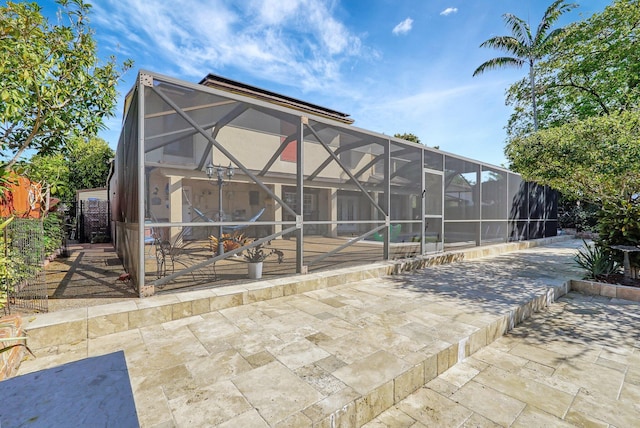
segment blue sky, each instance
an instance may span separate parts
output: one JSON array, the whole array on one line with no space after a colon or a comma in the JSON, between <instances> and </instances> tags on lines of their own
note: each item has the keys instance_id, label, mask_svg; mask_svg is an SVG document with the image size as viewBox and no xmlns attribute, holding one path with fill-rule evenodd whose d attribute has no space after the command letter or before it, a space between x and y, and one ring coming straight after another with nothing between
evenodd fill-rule
<instances>
[{"instance_id":1,"label":"blue sky","mask_svg":"<svg viewBox=\"0 0 640 428\"><path fill-rule=\"evenodd\" d=\"M508 69L492 71L474 78L471 73L484 61L499 55L497 51L478 48L481 43L492 36L508 34L501 15L508 11L530 21L535 28L551 0L178 0L95 0L90 20L95 31L101 57L115 56L121 61L130 57L136 63L119 84L120 102L116 116L107 122L108 129L100 133L115 149L121 125L121 99L131 87L138 69L146 69L196 83L210 72L350 114L356 126L389 135L396 133L414 133L428 146L438 145L443 150L497 165L506 164L503 152L506 134L504 128L511 110L504 105L504 93L509 84L525 76L526 70ZM559 25L588 17L604 8L611 1L583 0L579 7L561 18ZM52 18L56 9L55 2L48 0L40 3Z\"/></svg>"}]
</instances>

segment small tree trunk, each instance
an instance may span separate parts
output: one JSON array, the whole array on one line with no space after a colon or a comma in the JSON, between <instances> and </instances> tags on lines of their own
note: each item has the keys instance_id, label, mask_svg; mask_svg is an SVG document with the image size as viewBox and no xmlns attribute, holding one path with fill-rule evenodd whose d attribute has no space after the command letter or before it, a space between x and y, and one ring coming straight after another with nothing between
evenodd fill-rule
<instances>
[{"instance_id":1,"label":"small tree trunk","mask_svg":"<svg viewBox=\"0 0 640 428\"><path fill-rule=\"evenodd\" d=\"M534 131L538 130L537 104L536 97L535 78L534 71L534 61L530 59L530 71L529 69L530 79L531 92L532 104L533 115L534 127Z\"/></svg>"}]
</instances>

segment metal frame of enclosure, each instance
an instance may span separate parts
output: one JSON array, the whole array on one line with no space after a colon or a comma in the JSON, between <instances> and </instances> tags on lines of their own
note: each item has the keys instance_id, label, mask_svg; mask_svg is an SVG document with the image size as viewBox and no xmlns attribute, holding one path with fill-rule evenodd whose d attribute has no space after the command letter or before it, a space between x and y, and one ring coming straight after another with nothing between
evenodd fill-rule
<instances>
[{"instance_id":1,"label":"metal frame of enclosure","mask_svg":"<svg viewBox=\"0 0 640 428\"><path fill-rule=\"evenodd\" d=\"M260 244L273 248L287 248L286 263L269 265L273 275L289 275L339 266L416 256L460 248L556 235L557 225L557 205L555 193L547 188L524 182L520 176L507 170L392 137L354 127L344 116L303 102L291 103L186 82L143 70L125 100L123 127L109 183L112 233L117 251L142 296L184 280L186 284L216 284L224 270L236 282L246 278L246 266L237 255ZM223 237L241 235L240 245L223 252L205 247L210 237ZM207 167L230 167L236 173L217 182L207 175ZM158 243L167 242L160 264Z\"/></svg>"}]
</instances>

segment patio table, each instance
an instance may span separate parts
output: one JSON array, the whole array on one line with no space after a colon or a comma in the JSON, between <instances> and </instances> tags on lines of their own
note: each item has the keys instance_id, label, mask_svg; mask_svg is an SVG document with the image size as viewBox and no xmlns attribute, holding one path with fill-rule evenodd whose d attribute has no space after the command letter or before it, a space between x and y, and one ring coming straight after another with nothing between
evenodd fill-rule
<instances>
[{"instance_id":1,"label":"patio table","mask_svg":"<svg viewBox=\"0 0 640 428\"><path fill-rule=\"evenodd\" d=\"M640 252L640 248L636 246L622 245L614 245L610 248L624 252L623 268L624 266L624 279L631 279L631 270L629 257L629 253Z\"/></svg>"}]
</instances>

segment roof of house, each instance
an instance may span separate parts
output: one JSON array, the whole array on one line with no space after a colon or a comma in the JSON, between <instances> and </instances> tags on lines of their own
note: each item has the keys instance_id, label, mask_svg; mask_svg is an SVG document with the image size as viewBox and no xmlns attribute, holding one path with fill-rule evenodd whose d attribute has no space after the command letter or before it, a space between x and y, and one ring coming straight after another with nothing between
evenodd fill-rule
<instances>
[{"instance_id":1,"label":"roof of house","mask_svg":"<svg viewBox=\"0 0 640 428\"><path fill-rule=\"evenodd\" d=\"M352 124L354 121L349 114L344 113L284 95L233 80L217 75L210 73L200 81L199 84L210 87L226 91L231 92L277 104L305 112L324 117L348 124Z\"/></svg>"}]
</instances>

